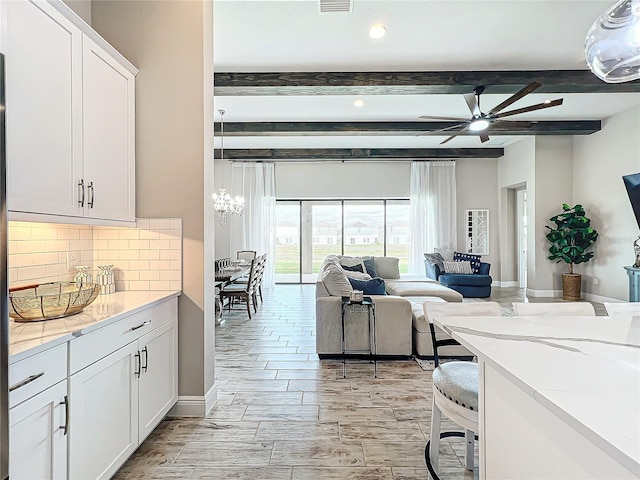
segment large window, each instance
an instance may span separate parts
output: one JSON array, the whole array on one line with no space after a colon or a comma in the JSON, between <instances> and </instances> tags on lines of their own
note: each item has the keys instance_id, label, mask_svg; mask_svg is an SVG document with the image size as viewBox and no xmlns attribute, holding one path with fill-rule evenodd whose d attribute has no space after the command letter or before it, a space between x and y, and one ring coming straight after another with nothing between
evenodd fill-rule
<instances>
[{"instance_id":1,"label":"large window","mask_svg":"<svg viewBox=\"0 0 640 480\"><path fill-rule=\"evenodd\" d=\"M411 236L409 200L277 200L276 205L276 283L315 283L321 262L329 253L353 256L394 256L400 258L400 272L407 272Z\"/></svg>"}]
</instances>

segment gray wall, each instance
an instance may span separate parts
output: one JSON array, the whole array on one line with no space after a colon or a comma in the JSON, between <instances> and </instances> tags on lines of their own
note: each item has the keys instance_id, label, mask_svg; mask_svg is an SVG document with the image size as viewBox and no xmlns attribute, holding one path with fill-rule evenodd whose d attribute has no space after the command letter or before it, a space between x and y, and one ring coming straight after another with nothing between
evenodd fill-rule
<instances>
[{"instance_id":1,"label":"gray wall","mask_svg":"<svg viewBox=\"0 0 640 480\"><path fill-rule=\"evenodd\" d=\"M205 253L205 241L210 243L213 233L205 220L205 199L210 198L212 178L208 165L209 180L203 181L213 148L213 132L209 127L213 122L212 62L212 3L199 1L94 1L92 7L93 27L140 70L136 85L136 211L138 217L183 217L183 293L179 300L179 395L184 396L202 396L213 386L214 334L212 307L212 275L205 276L205 271L212 272L212 247Z\"/></svg>"},{"instance_id":2,"label":"gray wall","mask_svg":"<svg viewBox=\"0 0 640 480\"><path fill-rule=\"evenodd\" d=\"M88 24L91 25L92 23L92 0L62 0L68 6L81 18Z\"/></svg>"},{"instance_id":3,"label":"gray wall","mask_svg":"<svg viewBox=\"0 0 640 480\"><path fill-rule=\"evenodd\" d=\"M573 195L574 203L582 203L600 236L594 250L596 256L589 262L579 266L576 270L583 275L583 291L601 297L618 299L628 301L628 278L623 267L632 265L634 260L633 243L640 233L621 176L640 172L640 107L636 106L604 121L602 130L595 134L583 137L575 137L574 145L573 184ZM594 284L594 277L597 278L598 284Z\"/></svg>"}]
</instances>

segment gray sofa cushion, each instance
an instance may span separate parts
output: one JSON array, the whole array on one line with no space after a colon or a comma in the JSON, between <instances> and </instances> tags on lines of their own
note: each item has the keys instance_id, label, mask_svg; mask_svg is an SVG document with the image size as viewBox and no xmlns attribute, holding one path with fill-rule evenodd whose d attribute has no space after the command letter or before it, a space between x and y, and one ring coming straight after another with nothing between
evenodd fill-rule
<instances>
[{"instance_id":1,"label":"gray sofa cushion","mask_svg":"<svg viewBox=\"0 0 640 480\"><path fill-rule=\"evenodd\" d=\"M414 282L388 281L386 284L387 294L405 297L412 296L434 296L439 297L449 302L462 302L462 295L458 292L433 281L427 282Z\"/></svg>"},{"instance_id":2,"label":"gray sofa cushion","mask_svg":"<svg viewBox=\"0 0 640 480\"><path fill-rule=\"evenodd\" d=\"M379 277L386 279L400 279L399 264L399 258L395 257L374 257L377 272Z\"/></svg>"},{"instance_id":3,"label":"gray sofa cushion","mask_svg":"<svg viewBox=\"0 0 640 480\"><path fill-rule=\"evenodd\" d=\"M350 294L353 289L347 277L342 269L337 264L330 263L325 266L320 279L331 296L350 296Z\"/></svg>"}]
</instances>

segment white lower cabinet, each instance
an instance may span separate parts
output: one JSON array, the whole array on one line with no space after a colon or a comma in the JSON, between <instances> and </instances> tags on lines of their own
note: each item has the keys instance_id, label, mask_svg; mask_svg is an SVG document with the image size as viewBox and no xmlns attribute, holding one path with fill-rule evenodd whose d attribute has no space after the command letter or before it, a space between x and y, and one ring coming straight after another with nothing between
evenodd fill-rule
<instances>
[{"instance_id":1,"label":"white lower cabinet","mask_svg":"<svg viewBox=\"0 0 640 480\"><path fill-rule=\"evenodd\" d=\"M10 409L9 416L10 420L10 479L15 480L65 480L67 476L67 441L69 405L67 401L67 381L63 380L20 404Z\"/></svg>"},{"instance_id":2,"label":"white lower cabinet","mask_svg":"<svg viewBox=\"0 0 640 480\"><path fill-rule=\"evenodd\" d=\"M177 319L173 319L69 377L69 390L72 403L70 422L72 426L69 441L69 479L107 479L111 477L162 419L177 400Z\"/></svg>"},{"instance_id":3,"label":"white lower cabinet","mask_svg":"<svg viewBox=\"0 0 640 480\"><path fill-rule=\"evenodd\" d=\"M110 478L138 446L138 410L137 406L138 390L138 381L133 372L139 364L137 342L133 342L71 376L69 380L69 392L72 403L70 423L72 425L69 438L69 479L95 479Z\"/></svg>"}]
</instances>

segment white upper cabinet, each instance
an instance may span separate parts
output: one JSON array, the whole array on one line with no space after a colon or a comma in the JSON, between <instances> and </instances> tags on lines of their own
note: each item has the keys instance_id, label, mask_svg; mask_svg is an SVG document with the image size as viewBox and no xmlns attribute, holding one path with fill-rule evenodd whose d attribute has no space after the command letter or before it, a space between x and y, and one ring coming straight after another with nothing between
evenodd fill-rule
<instances>
[{"instance_id":1,"label":"white upper cabinet","mask_svg":"<svg viewBox=\"0 0 640 480\"><path fill-rule=\"evenodd\" d=\"M75 216L82 215L82 210L77 203L74 182L82 177L82 126L81 122L82 36L81 31L48 3L25 1L6 1L6 27L4 47L6 59L7 196L8 210Z\"/></svg>"},{"instance_id":2,"label":"white upper cabinet","mask_svg":"<svg viewBox=\"0 0 640 480\"><path fill-rule=\"evenodd\" d=\"M2 46L6 56L7 180L7 201L11 219L30 219L34 215L48 215L36 220L84 223L135 222L135 75L138 71L61 2L54 0L17 0L2 3L4 22Z\"/></svg>"},{"instance_id":3,"label":"white upper cabinet","mask_svg":"<svg viewBox=\"0 0 640 480\"><path fill-rule=\"evenodd\" d=\"M86 184L85 215L90 217L129 221L135 220L134 141L135 124L134 111L134 76L86 35L83 39L83 122L84 180Z\"/></svg>"}]
</instances>

